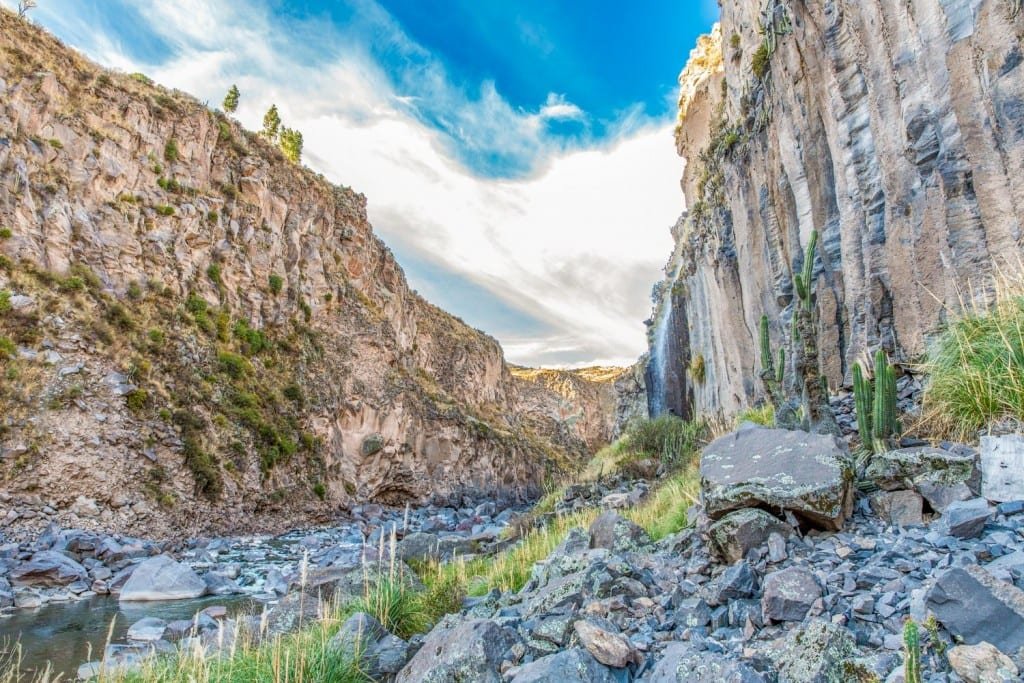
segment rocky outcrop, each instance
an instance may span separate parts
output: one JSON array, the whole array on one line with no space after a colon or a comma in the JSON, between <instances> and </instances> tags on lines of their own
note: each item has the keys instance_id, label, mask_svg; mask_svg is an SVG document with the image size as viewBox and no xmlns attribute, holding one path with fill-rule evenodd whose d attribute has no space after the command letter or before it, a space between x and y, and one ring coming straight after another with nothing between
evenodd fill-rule
<instances>
[{"instance_id":1,"label":"rocky outcrop","mask_svg":"<svg viewBox=\"0 0 1024 683\"><path fill-rule=\"evenodd\" d=\"M677 340L664 367L689 369L680 386L665 385L664 405L692 406L694 412L737 411L760 397L758 327L761 314L769 315L773 347L787 343L795 298L793 280L813 229L821 236L814 272L822 368L832 388L851 384L851 364L879 347L903 363L921 355L928 335L967 297L986 298L992 273L1019 271L1024 238L1024 69L1021 48L1024 20L1019 4L1002 0L926 0L909 4L884 0L722 0L720 28L700 42L680 80L680 121L675 141L687 165L681 182L689 211L674 231L676 246L652 316L652 355L659 326L667 326Z\"/></svg>"},{"instance_id":2,"label":"rocky outcrop","mask_svg":"<svg viewBox=\"0 0 1024 683\"><path fill-rule=\"evenodd\" d=\"M8 11L1 11L0 22L0 267L0 364L10 381L0 385L0 451L5 487L0 519L13 528L41 528L48 520L67 526L173 535L213 530L272 528L321 518L360 501L461 503L462 498L528 499L540 492L542 479L608 438L615 415L614 370L599 378L573 374L514 378L496 341L433 306L408 288L402 269L368 224L365 197L287 161L274 146L184 94L154 85L145 76L104 71Z\"/></svg>"},{"instance_id":3,"label":"rocky outcrop","mask_svg":"<svg viewBox=\"0 0 1024 683\"><path fill-rule=\"evenodd\" d=\"M701 499L707 513L715 520L732 511L752 507L761 507L777 512L795 515L802 523L832 530L839 529L852 511L853 499L853 474L852 461L843 443L835 437L781 429L747 427L718 438L704 449L700 463Z\"/></svg>"}]
</instances>

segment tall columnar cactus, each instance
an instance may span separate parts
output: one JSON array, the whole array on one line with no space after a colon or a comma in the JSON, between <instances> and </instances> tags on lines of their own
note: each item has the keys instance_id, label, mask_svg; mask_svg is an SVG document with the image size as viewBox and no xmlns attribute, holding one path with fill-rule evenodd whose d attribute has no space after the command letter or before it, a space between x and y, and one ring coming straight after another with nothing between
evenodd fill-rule
<instances>
[{"instance_id":1,"label":"tall columnar cactus","mask_svg":"<svg viewBox=\"0 0 1024 683\"><path fill-rule=\"evenodd\" d=\"M904 679L905 683L921 683L920 663L921 655L919 632L918 626L913 619L908 619L904 627L903 635L904 643Z\"/></svg>"},{"instance_id":2,"label":"tall columnar cactus","mask_svg":"<svg viewBox=\"0 0 1024 683\"><path fill-rule=\"evenodd\" d=\"M802 400L805 428L815 433L841 434L828 401L828 389L820 369L815 319L814 268L818 238L818 231L812 231L807 246L801 272L794 276L794 285L801 305L796 306L794 312L799 343L794 343L794 368L798 381L802 381Z\"/></svg>"},{"instance_id":3,"label":"tall columnar cactus","mask_svg":"<svg viewBox=\"0 0 1024 683\"><path fill-rule=\"evenodd\" d=\"M875 377L874 400L872 420L872 436L875 451L885 450L889 442L898 432L896 400L895 369L889 364L887 356L884 350L879 349L876 353L875 360Z\"/></svg>"},{"instance_id":4,"label":"tall columnar cactus","mask_svg":"<svg viewBox=\"0 0 1024 683\"><path fill-rule=\"evenodd\" d=\"M769 333L769 320L767 315L762 315L760 322L759 335L760 349L762 370L760 375L767 395L770 401L777 407L783 399L783 390L782 381L784 372L785 358L785 350L780 348L778 367L775 363L771 347Z\"/></svg>"},{"instance_id":5,"label":"tall columnar cactus","mask_svg":"<svg viewBox=\"0 0 1024 683\"><path fill-rule=\"evenodd\" d=\"M853 384L855 407L859 434L866 449L870 450L870 444L873 438L872 422L873 412L873 392L871 380L865 377L860 363L855 363L853 367Z\"/></svg>"}]
</instances>

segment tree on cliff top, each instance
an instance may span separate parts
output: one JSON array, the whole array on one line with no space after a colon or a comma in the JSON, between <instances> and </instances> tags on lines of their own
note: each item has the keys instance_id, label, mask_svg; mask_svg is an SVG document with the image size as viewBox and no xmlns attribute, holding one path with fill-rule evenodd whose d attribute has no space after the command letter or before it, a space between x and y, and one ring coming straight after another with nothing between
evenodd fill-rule
<instances>
[{"instance_id":1,"label":"tree on cliff top","mask_svg":"<svg viewBox=\"0 0 1024 683\"><path fill-rule=\"evenodd\" d=\"M237 109L239 103L240 93L236 85L233 84L227 93L223 101L224 110L229 113L234 113Z\"/></svg>"},{"instance_id":2,"label":"tree on cliff top","mask_svg":"<svg viewBox=\"0 0 1024 683\"><path fill-rule=\"evenodd\" d=\"M301 156L303 144L303 137L301 131L285 127L280 131L280 148L287 159L293 163L299 163Z\"/></svg>"},{"instance_id":3,"label":"tree on cliff top","mask_svg":"<svg viewBox=\"0 0 1024 683\"><path fill-rule=\"evenodd\" d=\"M263 128L260 134L271 142L276 142L278 138L281 125L281 119L276 104L270 106L263 119Z\"/></svg>"},{"instance_id":4,"label":"tree on cliff top","mask_svg":"<svg viewBox=\"0 0 1024 683\"><path fill-rule=\"evenodd\" d=\"M19 18L25 18L28 11L37 7L37 0L19 0L18 5L18 10L17 10Z\"/></svg>"}]
</instances>

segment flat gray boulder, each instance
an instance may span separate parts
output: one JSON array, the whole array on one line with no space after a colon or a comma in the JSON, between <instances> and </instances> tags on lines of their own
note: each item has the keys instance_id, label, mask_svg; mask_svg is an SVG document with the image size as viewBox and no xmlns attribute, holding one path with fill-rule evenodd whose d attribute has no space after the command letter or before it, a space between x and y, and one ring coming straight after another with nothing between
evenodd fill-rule
<instances>
[{"instance_id":1,"label":"flat gray boulder","mask_svg":"<svg viewBox=\"0 0 1024 683\"><path fill-rule=\"evenodd\" d=\"M53 551L41 551L34 554L29 561L17 566L10 572L9 579L12 586L43 586L52 587L65 586L78 581L89 581L87 570L82 565L61 553Z\"/></svg>"},{"instance_id":2,"label":"flat gray boulder","mask_svg":"<svg viewBox=\"0 0 1024 683\"><path fill-rule=\"evenodd\" d=\"M591 548L603 548L616 552L635 551L638 547L650 543L650 539L646 532L636 524L613 511L606 511L597 517L589 528Z\"/></svg>"},{"instance_id":3,"label":"flat gray boulder","mask_svg":"<svg viewBox=\"0 0 1024 683\"><path fill-rule=\"evenodd\" d=\"M609 668L601 664L587 650L576 647L543 657L521 667L512 679L510 683L546 683L554 681L561 683L617 683L618 680Z\"/></svg>"},{"instance_id":4,"label":"flat gray boulder","mask_svg":"<svg viewBox=\"0 0 1024 683\"><path fill-rule=\"evenodd\" d=\"M926 605L949 632L967 644L990 643L1004 653L1013 654L1024 645L1024 592L1011 584L999 580L977 565L969 565L963 568L953 568L944 573L926 594Z\"/></svg>"},{"instance_id":5,"label":"flat gray boulder","mask_svg":"<svg viewBox=\"0 0 1024 683\"><path fill-rule=\"evenodd\" d=\"M865 470L864 478L885 491L892 491L918 488L924 484L947 487L969 483L975 470L975 460L973 456L931 447L914 447L873 454Z\"/></svg>"},{"instance_id":6,"label":"flat gray boulder","mask_svg":"<svg viewBox=\"0 0 1024 683\"><path fill-rule=\"evenodd\" d=\"M159 601L185 599L200 597L206 593L208 585L189 566L176 561L168 555L160 555L144 561L136 568L122 588L119 597L121 602L136 601Z\"/></svg>"},{"instance_id":7,"label":"flat gray boulder","mask_svg":"<svg viewBox=\"0 0 1024 683\"><path fill-rule=\"evenodd\" d=\"M763 675L746 664L724 655L705 650L701 651L691 644L684 642L673 642L666 647L653 669L639 679L644 683L767 683L768 679Z\"/></svg>"},{"instance_id":8,"label":"flat gray boulder","mask_svg":"<svg viewBox=\"0 0 1024 683\"><path fill-rule=\"evenodd\" d=\"M464 621L455 616L443 618L428 634L421 648L396 677L396 683L449 683L453 681L472 681L476 683L501 683L502 679L499 669L506 653L520 639L515 631L489 620L479 619Z\"/></svg>"},{"instance_id":9,"label":"flat gray boulder","mask_svg":"<svg viewBox=\"0 0 1024 683\"><path fill-rule=\"evenodd\" d=\"M734 510L751 507L761 507L777 511L789 510L799 519L813 526L837 531L853 510L853 471L851 458L844 444L836 437L789 430L748 427L715 440L704 449L700 466L702 499L707 514L715 520Z\"/></svg>"}]
</instances>

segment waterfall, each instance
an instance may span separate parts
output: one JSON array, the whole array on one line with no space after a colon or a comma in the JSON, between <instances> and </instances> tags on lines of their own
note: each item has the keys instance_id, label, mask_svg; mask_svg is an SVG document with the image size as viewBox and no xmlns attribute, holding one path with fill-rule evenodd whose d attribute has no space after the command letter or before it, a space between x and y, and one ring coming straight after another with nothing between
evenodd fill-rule
<instances>
[{"instance_id":1,"label":"waterfall","mask_svg":"<svg viewBox=\"0 0 1024 683\"><path fill-rule=\"evenodd\" d=\"M668 343L672 309L671 294L663 296L657 320L654 327L653 345L651 349L650 370L651 386L648 404L650 417L655 418L666 412L666 373L668 358Z\"/></svg>"}]
</instances>

